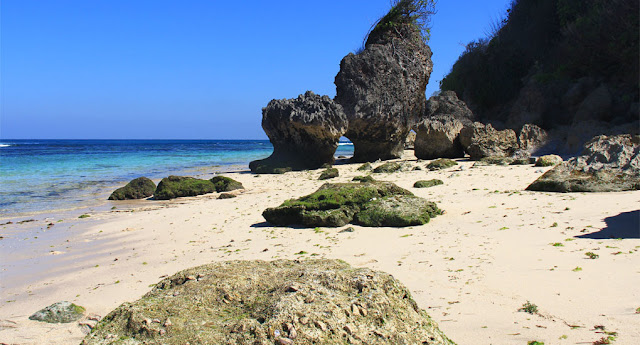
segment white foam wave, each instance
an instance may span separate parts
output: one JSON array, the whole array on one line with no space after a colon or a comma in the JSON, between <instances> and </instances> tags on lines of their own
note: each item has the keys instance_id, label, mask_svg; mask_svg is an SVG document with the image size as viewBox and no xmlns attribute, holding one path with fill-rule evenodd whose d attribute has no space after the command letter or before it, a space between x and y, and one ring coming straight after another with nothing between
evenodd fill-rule
<instances>
[{"instance_id":1,"label":"white foam wave","mask_svg":"<svg viewBox=\"0 0 640 345\"><path fill-rule=\"evenodd\" d=\"M9 147L12 146L8 144L4 144L0 143L0 147Z\"/></svg>"},{"instance_id":2,"label":"white foam wave","mask_svg":"<svg viewBox=\"0 0 640 345\"><path fill-rule=\"evenodd\" d=\"M340 143L337 145L342 146L353 146L353 143Z\"/></svg>"}]
</instances>

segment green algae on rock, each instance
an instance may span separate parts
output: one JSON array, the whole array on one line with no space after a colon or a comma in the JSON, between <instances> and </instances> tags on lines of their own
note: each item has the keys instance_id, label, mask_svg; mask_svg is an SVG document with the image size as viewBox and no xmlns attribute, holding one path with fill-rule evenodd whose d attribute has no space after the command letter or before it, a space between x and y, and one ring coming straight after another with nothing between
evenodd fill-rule
<instances>
[{"instance_id":1,"label":"green algae on rock","mask_svg":"<svg viewBox=\"0 0 640 345\"><path fill-rule=\"evenodd\" d=\"M328 168L322 172L319 178L319 180L324 180L334 178L339 176L339 172L338 169L334 168Z\"/></svg>"},{"instance_id":2,"label":"green algae on rock","mask_svg":"<svg viewBox=\"0 0 640 345\"><path fill-rule=\"evenodd\" d=\"M140 199L149 197L153 195L156 188L156 186L154 182L148 178L144 177L140 177L131 181L123 187L117 189L109 196L108 200L119 200Z\"/></svg>"},{"instance_id":3,"label":"green algae on rock","mask_svg":"<svg viewBox=\"0 0 640 345\"><path fill-rule=\"evenodd\" d=\"M385 224L408 224L415 225L427 223L430 217L441 214L441 211L433 212L432 208L438 209L433 203L433 207L428 207L410 192L392 183L386 182L362 182L360 183L340 183L334 184L328 183L320 187L316 192L298 199L285 201L282 205L274 208L268 208L263 212L263 216L269 223L280 226L301 225L307 227L340 227L352 222L365 226L379 226L377 221L368 221L374 219L406 217L405 221L386 222ZM359 213L368 209L369 216L358 217ZM402 208L401 212L395 212L391 204ZM387 200L383 205L377 206L379 198ZM392 200L384 199L392 196L397 197ZM372 213L382 213L374 217ZM391 226L409 226L407 225L387 225ZM413 215L417 213L421 215L418 217ZM411 206L414 210L408 211Z\"/></svg>"},{"instance_id":4,"label":"green algae on rock","mask_svg":"<svg viewBox=\"0 0 640 345\"><path fill-rule=\"evenodd\" d=\"M363 226L372 227L379 227L383 226L390 227L402 227L426 224L432 218L443 213L434 203L415 196L400 195L392 195L374 200L363 205L362 209L355 216L355 223Z\"/></svg>"},{"instance_id":5,"label":"green algae on rock","mask_svg":"<svg viewBox=\"0 0 640 345\"><path fill-rule=\"evenodd\" d=\"M433 179L429 180L421 180L414 183L413 187L416 188L427 188L432 187L438 185L442 185L443 183L443 181L438 179Z\"/></svg>"},{"instance_id":6,"label":"green algae on rock","mask_svg":"<svg viewBox=\"0 0 640 345\"><path fill-rule=\"evenodd\" d=\"M364 176L355 176L352 180L352 181L357 182L375 182L375 180L372 176L368 175Z\"/></svg>"},{"instance_id":7,"label":"green algae on rock","mask_svg":"<svg viewBox=\"0 0 640 345\"><path fill-rule=\"evenodd\" d=\"M123 304L104 317L81 344L87 345L110 344L233 344L242 345L293 344L300 345L323 344L416 344L449 345L455 344L446 337L426 312L419 308L406 287L389 274L364 268L355 268L340 260L308 260L302 261L280 260L267 262L258 260L220 262L187 269L161 281L148 293L135 302Z\"/></svg>"},{"instance_id":8,"label":"green algae on rock","mask_svg":"<svg viewBox=\"0 0 640 345\"><path fill-rule=\"evenodd\" d=\"M244 189L244 186L239 182L235 180L228 177L222 176L216 176L210 179L215 187L216 192L220 193L227 192L239 189Z\"/></svg>"},{"instance_id":9,"label":"green algae on rock","mask_svg":"<svg viewBox=\"0 0 640 345\"><path fill-rule=\"evenodd\" d=\"M546 155L540 157L536 160L535 165L537 167L543 167L554 166L559 164L563 162L563 158L557 155Z\"/></svg>"},{"instance_id":10,"label":"green algae on rock","mask_svg":"<svg viewBox=\"0 0 640 345\"><path fill-rule=\"evenodd\" d=\"M367 162L366 162L357 169L357 171L366 171L373 170L371 163Z\"/></svg>"},{"instance_id":11,"label":"green algae on rock","mask_svg":"<svg viewBox=\"0 0 640 345\"><path fill-rule=\"evenodd\" d=\"M203 180L190 177L174 176L170 176L166 178L163 178L157 187L154 193L154 198L158 200L167 200L179 197L196 196L216 192L216 185L209 180Z\"/></svg>"},{"instance_id":12,"label":"green algae on rock","mask_svg":"<svg viewBox=\"0 0 640 345\"><path fill-rule=\"evenodd\" d=\"M372 171L375 173L392 173L398 171L402 169L402 165L400 163L394 162L387 162L377 167Z\"/></svg>"},{"instance_id":13,"label":"green algae on rock","mask_svg":"<svg viewBox=\"0 0 640 345\"><path fill-rule=\"evenodd\" d=\"M453 160L445 158L440 158L430 162L427 166L427 168L432 171L446 169L459 164Z\"/></svg>"},{"instance_id":14,"label":"green algae on rock","mask_svg":"<svg viewBox=\"0 0 640 345\"><path fill-rule=\"evenodd\" d=\"M67 301L61 301L53 304L31 315L28 319L32 320L50 323L69 323L77 320L81 318L85 312L85 308Z\"/></svg>"}]
</instances>

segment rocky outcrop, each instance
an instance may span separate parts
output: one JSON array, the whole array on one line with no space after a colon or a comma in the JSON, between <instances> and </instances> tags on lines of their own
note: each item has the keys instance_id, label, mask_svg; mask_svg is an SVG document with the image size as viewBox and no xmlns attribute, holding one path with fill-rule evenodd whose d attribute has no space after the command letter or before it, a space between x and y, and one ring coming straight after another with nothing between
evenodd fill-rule
<instances>
[{"instance_id":1,"label":"rocky outcrop","mask_svg":"<svg viewBox=\"0 0 640 345\"><path fill-rule=\"evenodd\" d=\"M337 93L335 98L336 102L342 105L349 121L348 129L345 135L354 143L353 161L358 162L392 159L402 157L405 139L411 128L424 111L425 99L425 90L432 70L431 51L424 41L419 30L414 24L401 22L386 26L380 23L369 37L363 51L356 55L351 53L341 60L340 70L335 79Z\"/></svg>"},{"instance_id":2,"label":"rocky outcrop","mask_svg":"<svg viewBox=\"0 0 640 345\"><path fill-rule=\"evenodd\" d=\"M469 109L464 102L459 100L454 92L450 91L444 91L439 95L431 97L427 102L425 115L416 127L416 139L414 148L416 157L420 159L451 158L460 158L464 157L464 148L460 142L459 135L463 127L467 127L473 125L473 114Z\"/></svg>"},{"instance_id":3,"label":"rocky outcrop","mask_svg":"<svg viewBox=\"0 0 640 345\"><path fill-rule=\"evenodd\" d=\"M476 121L472 126L463 128L460 133L460 141L472 160L479 160L485 157L509 157L514 155L518 150L518 143L514 130L508 129L499 131L493 128L491 124L485 125Z\"/></svg>"},{"instance_id":4,"label":"rocky outcrop","mask_svg":"<svg viewBox=\"0 0 640 345\"><path fill-rule=\"evenodd\" d=\"M108 200L121 200L138 199L147 198L153 195L156 188L155 183L151 180L145 177L140 177L131 181L123 187L117 189L109 196Z\"/></svg>"},{"instance_id":5,"label":"rocky outcrop","mask_svg":"<svg viewBox=\"0 0 640 345\"><path fill-rule=\"evenodd\" d=\"M438 179L432 179L430 180L424 180L416 181L413 186L415 188L429 188L435 186L444 184L443 183L443 181Z\"/></svg>"},{"instance_id":6,"label":"rocky outcrop","mask_svg":"<svg viewBox=\"0 0 640 345\"><path fill-rule=\"evenodd\" d=\"M539 149L545 145L548 139L548 135L546 131L538 126L533 124L528 123L523 126L522 127L518 135L518 143L519 149L527 152L530 154L535 153Z\"/></svg>"},{"instance_id":7,"label":"rocky outcrop","mask_svg":"<svg viewBox=\"0 0 640 345\"><path fill-rule=\"evenodd\" d=\"M50 323L69 323L78 320L84 315L85 309L82 307L67 301L61 301L53 304L43 309L38 311L30 316L29 319L32 320Z\"/></svg>"},{"instance_id":8,"label":"rocky outcrop","mask_svg":"<svg viewBox=\"0 0 640 345\"><path fill-rule=\"evenodd\" d=\"M355 183L325 184L314 193L295 200L290 200L277 207L268 209L263 212L263 216L269 223L280 226L299 225L307 227L340 227L352 222L364 226L385 226L400 227L425 224L431 218L443 213L435 204L414 196L412 193L392 183L384 182L370 182Z\"/></svg>"},{"instance_id":9,"label":"rocky outcrop","mask_svg":"<svg viewBox=\"0 0 640 345\"><path fill-rule=\"evenodd\" d=\"M148 293L136 302L123 304L103 318L92 333L83 340L84 345L110 344L126 338L126 344L226 344L249 345L288 344L304 345L319 344L414 344L453 345L424 310L420 309L405 286L389 274L364 268L355 268L340 260L307 260L301 261L278 260L274 261L225 261L187 269L161 281Z\"/></svg>"},{"instance_id":10,"label":"rocky outcrop","mask_svg":"<svg viewBox=\"0 0 640 345\"><path fill-rule=\"evenodd\" d=\"M543 167L554 166L559 164L563 162L563 158L557 155L545 155L538 158L535 163L535 166L539 167Z\"/></svg>"},{"instance_id":11,"label":"rocky outcrop","mask_svg":"<svg viewBox=\"0 0 640 345\"><path fill-rule=\"evenodd\" d=\"M567 192L604 192L634 190L640 189L640 135L619 135L617 136L599 136L594 138L586 144L582 154L563 163L548 171L533 183L527 187L527 190L538 191Z\"/></svg>"},{"instance_id":12,"label":"rocky outcrop","mask_svg":"<svg viewBox=\"0 0 640 345\"><path fill-rule=\"evenodd\" d=\"M454 166L459 164L457 162L447 158L439 158L429 163L426 167L431 171L440 170L446 169Z\"/></svg>"},{"instance_id":13,"label":"rocky outcrop","mask_svg":"<svg viewBox=\"0 0 640 345\"><path fill-rule=\"evenodd\" d=\"M316 169L327 163L333 163L339 139L347 129L347 120L341 106L337 104L327 96L320 96L308 91L304 94L295 99L272 100L263 110L262 126L274 147L272 155L265 159L250 162L250 170L255 173L279 173L290 170Z\"/></svg>"}]
</instances>

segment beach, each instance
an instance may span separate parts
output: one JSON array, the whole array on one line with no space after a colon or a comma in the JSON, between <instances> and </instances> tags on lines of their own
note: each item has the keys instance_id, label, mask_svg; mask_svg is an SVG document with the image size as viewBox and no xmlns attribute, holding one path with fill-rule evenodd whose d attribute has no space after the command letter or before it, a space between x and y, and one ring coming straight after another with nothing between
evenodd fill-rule
<instances>
[{"instance_id":1,"label":"beach","mask_svg":"<svg viewBox=\"0 0 640 345\"><path fill-rule=\"evenodd\" d=\"M344 260L355 267L367 267L392 274L408 287L419 306L438 322L442 331L457 344L523 344L535 340L549 344L587 344L615 335L616 344L640 344L640 288L640 228L640 191L612 193L560 193L530 192L523 189L551 167L517 166L474 166L474 162L460 158L456 167L439 171L426 170L427 161L419 161L407 150L402 161L422 169L372 175L375 179L394 183L435 203L446 212L424 225L401 228L369 228L353 225L336 228L291 228L270 226L261 215L264 209L313 192L325 182L346 182L363 173L356 169L361 165L339 160L335 166L341 175L328 181L318 181L321 170L291 172L281 175L253 175L248 170L224 174L242 183L246 189L233 192L237 198L218 200L217 193L168 201L142 200L110 203L111 207L79 219L80 214L39 214L35 221L18 224L19 218L1 226L0 255L0 344L80 344L84 335L77 322L66 324L49 324L28 320L29 315L55 302L68 301L86 307L86 315L105 316L120 304L138 299L164 277L190 267L223 260L255 260L331 258ZM414 181L440 178L445 184L429 188L413 188ZM537 314L518 311L528 302L537 306ZM598 256L591 260L588 251Z\"/></svg>"}]
</instances>

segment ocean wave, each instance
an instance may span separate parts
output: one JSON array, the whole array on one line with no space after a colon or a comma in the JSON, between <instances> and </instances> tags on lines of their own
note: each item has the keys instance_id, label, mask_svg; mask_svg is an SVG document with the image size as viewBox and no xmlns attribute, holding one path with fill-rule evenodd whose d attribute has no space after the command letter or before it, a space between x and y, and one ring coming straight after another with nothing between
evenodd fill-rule
<instances>
[{"instance_id":1,"label":"ocean wave","mask_svg":"<svg viewBox=\"0 0 640 345\"><path fill-rule=\"evenodd\" d=\"M341 146L353 146L353 143L350 143L342 142L337 145Z\"/></svg>"},{"instance_id":2,"label":"ocean wave","mask_svg":"<svg viewBox=\"0 0 640 345\"><path fill-rule=\"evenodd\" d=\"M9 147L13 145L0 143L0 148L3 147Z\"/></svg>"}]
</instances>

